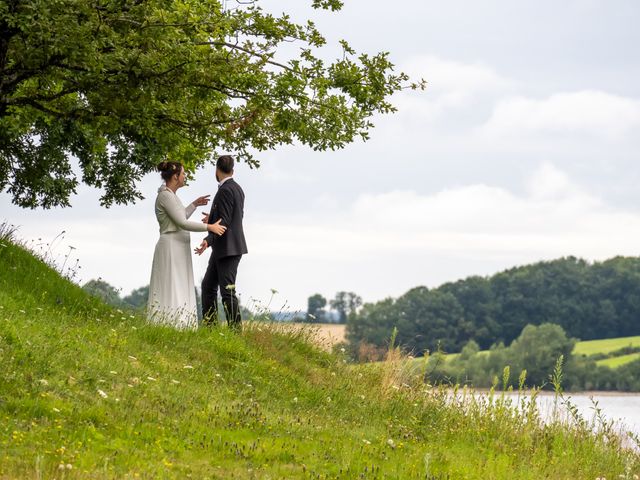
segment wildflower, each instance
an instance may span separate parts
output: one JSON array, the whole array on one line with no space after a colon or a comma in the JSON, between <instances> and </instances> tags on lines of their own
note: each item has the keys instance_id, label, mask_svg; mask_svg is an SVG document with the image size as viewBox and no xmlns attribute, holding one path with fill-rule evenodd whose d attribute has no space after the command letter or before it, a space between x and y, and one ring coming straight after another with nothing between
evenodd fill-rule
<instances>
[{"instance_id":1,"label":"wildflower","mask_svg":"<svg viewBox=\"0 0 640 480\"><path fill-rule=\"evenodd\" d=\"M149 376L146 378L151 381L157 381L157 379L153 377Z\"/></svg>"},{"instance_id":2,"label":"wildflower","mask_svg":"<svg viewBox=\"0 0 640 480\"><path fill-rule=\"evenodd\" d=\"M54 407L55 408L52 408L53 411L57 413L60 413L60 410L59 409Z\"/></svg>"},{"instance_id":3,"label":"wildflower","mask_svg":"<svg viewBox=\"0 0 640 480\"><path fill-rule=\"evenodd\" d=\"M190 365L186 365L182 368L185 369L193 369L194 367Z\"/></svg>"},{"instance_id":4,"label":"wildflower","mask_svg":"<svg viewBox=\"0 0 640 480\"><path fill-rule=\"evenodd\" d=\"M326 401L327 399L327 402L331 403L330 402L332 401L331 397L327 397Z\"/></svg>"},{"instance_id":5,"label":"wildflower","mask_svg":"<svg viewBox=\"0 0 640 480\"><path fill-rule=\"evenodd\" d=\"M293 400L294 403L297 403L298 401L298 397L294 397Z\"/></svg>"},{"instance_id":6,"label":"wildflower","mask_svg":"<svg viewBox=\"0 0 640 480\"><path fill-rule=\"evenodd\" d=\"M391 438L386 441L387 445L394 449L396 448L396 445L394 441Z\"/></svg>"},{"instance_id":7,"label":"wildflower","mask_svg":"<svg viewBox=\"0 0 640 480\"><path fill-rule=\"evenodd\" d=\"M341 353L345 353L346 352L345 348L341 348L340 351Z\"/></svg>"},{"instance_id":8,"label":"wildflower","mask_svg":"<svg viewBox=\"0 0 640 480\"><path fill-rule=\"evenodd\" d=\"M114 370L110 371L110 374L116 375L119 373L116 371L112 371Z\"/></svg>"},{"instance_id":9,"label":"wildflower","mask_svg":"<svg viewBox=\"0 0 640 480\"><path fill-rule=\"evenodd\" d=\"M128 357L130 360L137 361L137 358L133 356L129 355Z\"/></svg>"},{"instance_id":10,"label":"wildflower","mask_svg":"<svg viewBox=\"0 0 640 480\"><path fill-rule=\"evenodd\" d=\"M367 445L371 445L371 442L369 440L365 439L363 439L363 443L365 443Z\"/></svg>"},{"instance_id":11,"label":"wildflower","mask_svg":"<svg viewBox=\"0 0 640 480\"><path fill-rule=\"evenodd\" d=\"M360 395L360 399L363 400L365 400L365 396L364 395Z\"/></svg>"},{"instance_id":12,"label":"wildflower","mask_svg":"<svg viewBox=\"0 0 640 480\"><path fill-rule=\"evenodd\" d=\"M41 384L44 386L48 386L49 384L47 380L45 379L40 379L39 382Z\"/></svg>"},{"instance_id":13,"label":"wildflower","mask_svg":"<svg viewBox=\"0 0 640 480\"><path fill-rule=\"evenodd\" d=\"M217 373L214 375L219 378L221 377L221 374Z\"/></svg>"},{"instance_id":14,"label":"wildflower","mask_svg":"<svg viewBox=\"0 0 640 480\"><path fill-rule=\"evenodd\" d=\"M97 392L101 397L106 399L107 398L108 398L107 392L106 394L103 390L98 389Z\"/></svg>"},{"instance_id":15,"label":"wildflower","mask_svg":"<svg viewBox=\"0 0 640 480\"><path fill-rule=\"evenodd\" d=\"M67 470L71 470L73 468L71 464L66 464L66 466L65 466Z\"/></svg>"}]
</instances>

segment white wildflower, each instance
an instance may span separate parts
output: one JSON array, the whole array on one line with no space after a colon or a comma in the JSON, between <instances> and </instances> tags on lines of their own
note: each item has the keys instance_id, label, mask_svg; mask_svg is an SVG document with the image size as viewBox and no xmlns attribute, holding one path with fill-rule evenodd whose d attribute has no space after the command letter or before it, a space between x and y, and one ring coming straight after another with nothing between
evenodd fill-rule
<instances>
[{"instance_id":1,"label":"white wildflower","mask_svg":"<svg viewBox=\"0 0 640 480\"><path fill-rule=\"evenodd\" d=\"M386 441L387 445L394 449L396 448L396 445L394 441L391 438Z\"/></svg>"},{"instance_id":2,"label":"white wildflower","mask_svg":"<svg viewBox=\"0 0 640 480\"><path fill-rule=\"evenodd\" d=\"M157 381L157 379L153 377L149 376L147 376L147 379L151 381Z\"/></svg>"},{"instance_id":3,"label":"white wildflower","mask_svg":"<svg viewBox=\"0 0 640 480\"><path fill-rule=\"evenodd\" d=\"M294 397L293 400L294 403L297 403L298 401L298 397Z\"/></svg>"},{"instance_id":4,"label":"white wildflower","mask_svg":"<svg viewBox=\"0 0 640 480\"><path fill-rule=\"evenodd\" d=\"M183 369L191 369L195 368L191 365L187 365L183 366Z\"/></svg>"},{"instance_id":5,"label":"white wildflower","mask_svg":"<svg viewBox=\"0 0 640 480\"><path fill-rule=\"evenodd\" d=\"M363 439L363 443L365 443L367 445L371 445L371 442L369 440L365 439Z\"/></svg>"},{"instance_id":6,"label":"white wildflower","mask_svg":"<svg viewBox=\"0 0 640 480\"><path fill-rule=\"evenodd\" d=\"M40 378L39 383L44 386L48 386L49 384L49 382L45 379L41 379Z\"/></svg>"},{"instance_id":7,"label":"white wildflower","mask_svg":"<svg viewBox=\"0 0 640 480\"><path fill-rule=\"evenodd\" d=\"M66 464L66 466L65 466L67 470L71 470L73 468L72 464Z\"/></svg>"},{"instance_id":8,"label":"white wildflower","mask_svg":"<svg viewBox=\"0 0 640 480\"><path fill-rule=\"evenodd\" d=\"M109 372L110 374L117 375L118 373L117 371L113 371L113 370Z\"/></svg>"},{"instance_id":9,"label":"white wildflower","mask_svg":"<svg viewBox=\"0 0 640 480\"><path fill-rule=\"evenodd\" d=\"M97 392L101 397L106 399L107 398L108 398L107 392L106 394L103 390L98 389Z\"/></svg>"}]
</instances>

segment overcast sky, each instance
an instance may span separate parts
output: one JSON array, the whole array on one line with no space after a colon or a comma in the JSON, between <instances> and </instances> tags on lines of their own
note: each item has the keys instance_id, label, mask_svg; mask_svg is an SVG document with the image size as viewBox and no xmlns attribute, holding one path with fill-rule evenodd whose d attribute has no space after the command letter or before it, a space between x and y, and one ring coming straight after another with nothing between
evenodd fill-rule
<instances>
[{"instance_id":1,"label":"overcast sky","mask_svg":"<svg viewBox=\"0 0 640 480\"><path fill-rule=\"evenodd\" d=\"M313 12L308 1L263 1L264 6L277 13L284 8L296 19L313 18L332 46L343 37L359 52L389 51L397 68L429 82L426 92L396 94L397 114L376 119L370 142L353 144L338 152L313 152L301 147L286 147L260 155L263 167L254 171L241 164L236 169L236 179L246 191L245 224L249 253L240 263L237 285L244 304L268 303L272 289L278 290L270 309L305 310L307 297L316 292L331 298L340 290L354 291L368 302L397 296L418 285L434 286L471 275L488 275L513 266L571 255L598 261L618 255L638 255L640 244L640 49L640 2L633 0L499 1L347 0L342 13ZM64 229L67 234L54 250L61 258L72 244L81 265L81 281L101 277L125 293L148 283L153 251L159 232L152 208L160 180L156 174L147 176L141 186L146 199L132 206L100 208L97 191L81 186L70 210L34 211L12 207L8 194L0 194L0 219L20 226L21 238L51 240ZM179 194L185 204L216 189L212 168L205 168ZM207 258L194 258L196 284L202 279ZM195 246L201 235L191 234Z\"/></svg>"}]
</instances>

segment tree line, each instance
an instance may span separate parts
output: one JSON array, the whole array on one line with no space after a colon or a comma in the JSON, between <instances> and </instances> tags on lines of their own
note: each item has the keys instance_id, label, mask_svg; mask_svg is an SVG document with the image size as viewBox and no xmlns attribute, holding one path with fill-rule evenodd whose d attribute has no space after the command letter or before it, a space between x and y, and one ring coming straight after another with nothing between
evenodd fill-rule
<instances>
[{"instance_id":1,"label":"tree line","mask_svg":"<svg viewBox=\"0 0 640 480\"><path fill-rule=\"evenodd\" d=\"M488 277L475 276L459 281L447 283L437 288L415 287L397 299L390 298L374 303L367 303L347 319L347 339L355 355L362 357L375 357L377 353L386 348L394 328L398 329L397 342L417 355L442 349L447 352L459 352L472 339L483 351L495 344L511 344L527 325L557 324L570 336L583 340L640 335L640 257L617 257L606 261L591 263L573 256L510 269Z\"/></svg>"},{"instance_id":2,"label":"tree line","mask_svg":"<svg viewBox=\"0 0 640 480\"><path fill-rule=\"evenodd\" d=\"M573 353L576 339L569 337L560 325L545 323L538 326L527 325L516 339L507 347L502 343L495 343L490 350L480 351L480 347L474 340L470 340L464 347L459 355L450 358L437 352L425 359L422 365L426 379L430 383L470 385L476 388L488 388L492 386L503 389L525 387L553 388L553 381L561 383L563 389L574 391L583 390L603 390L640 391L640 359L633 361L614 369L604 365L597 365L598 355L579 355ZM640 348L626 347L615 354L640 351Z\"/></svg>"}]
</instances>

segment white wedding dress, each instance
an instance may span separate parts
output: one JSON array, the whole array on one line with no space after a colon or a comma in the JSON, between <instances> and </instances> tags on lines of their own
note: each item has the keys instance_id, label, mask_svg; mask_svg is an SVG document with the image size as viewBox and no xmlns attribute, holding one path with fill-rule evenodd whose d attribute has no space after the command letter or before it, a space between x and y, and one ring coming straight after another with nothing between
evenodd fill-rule
<instances>
[{"instance_id":1,"label":"white wedding dress","mask_svg":"<svg viewBox=\"0 0 640 480\"><path fill-rule=\"evenodd\" d=\"M155 248L152 266L147 313L149 320L155 323L169 325L179 328L196 328L198 324L189 231L204 232L208 229L206 224L187 220L197 208L192 204L185 208L175 193L164 185L159 188L154 210L160 227L160 237Z\"/></svg>"}]
</instances>

